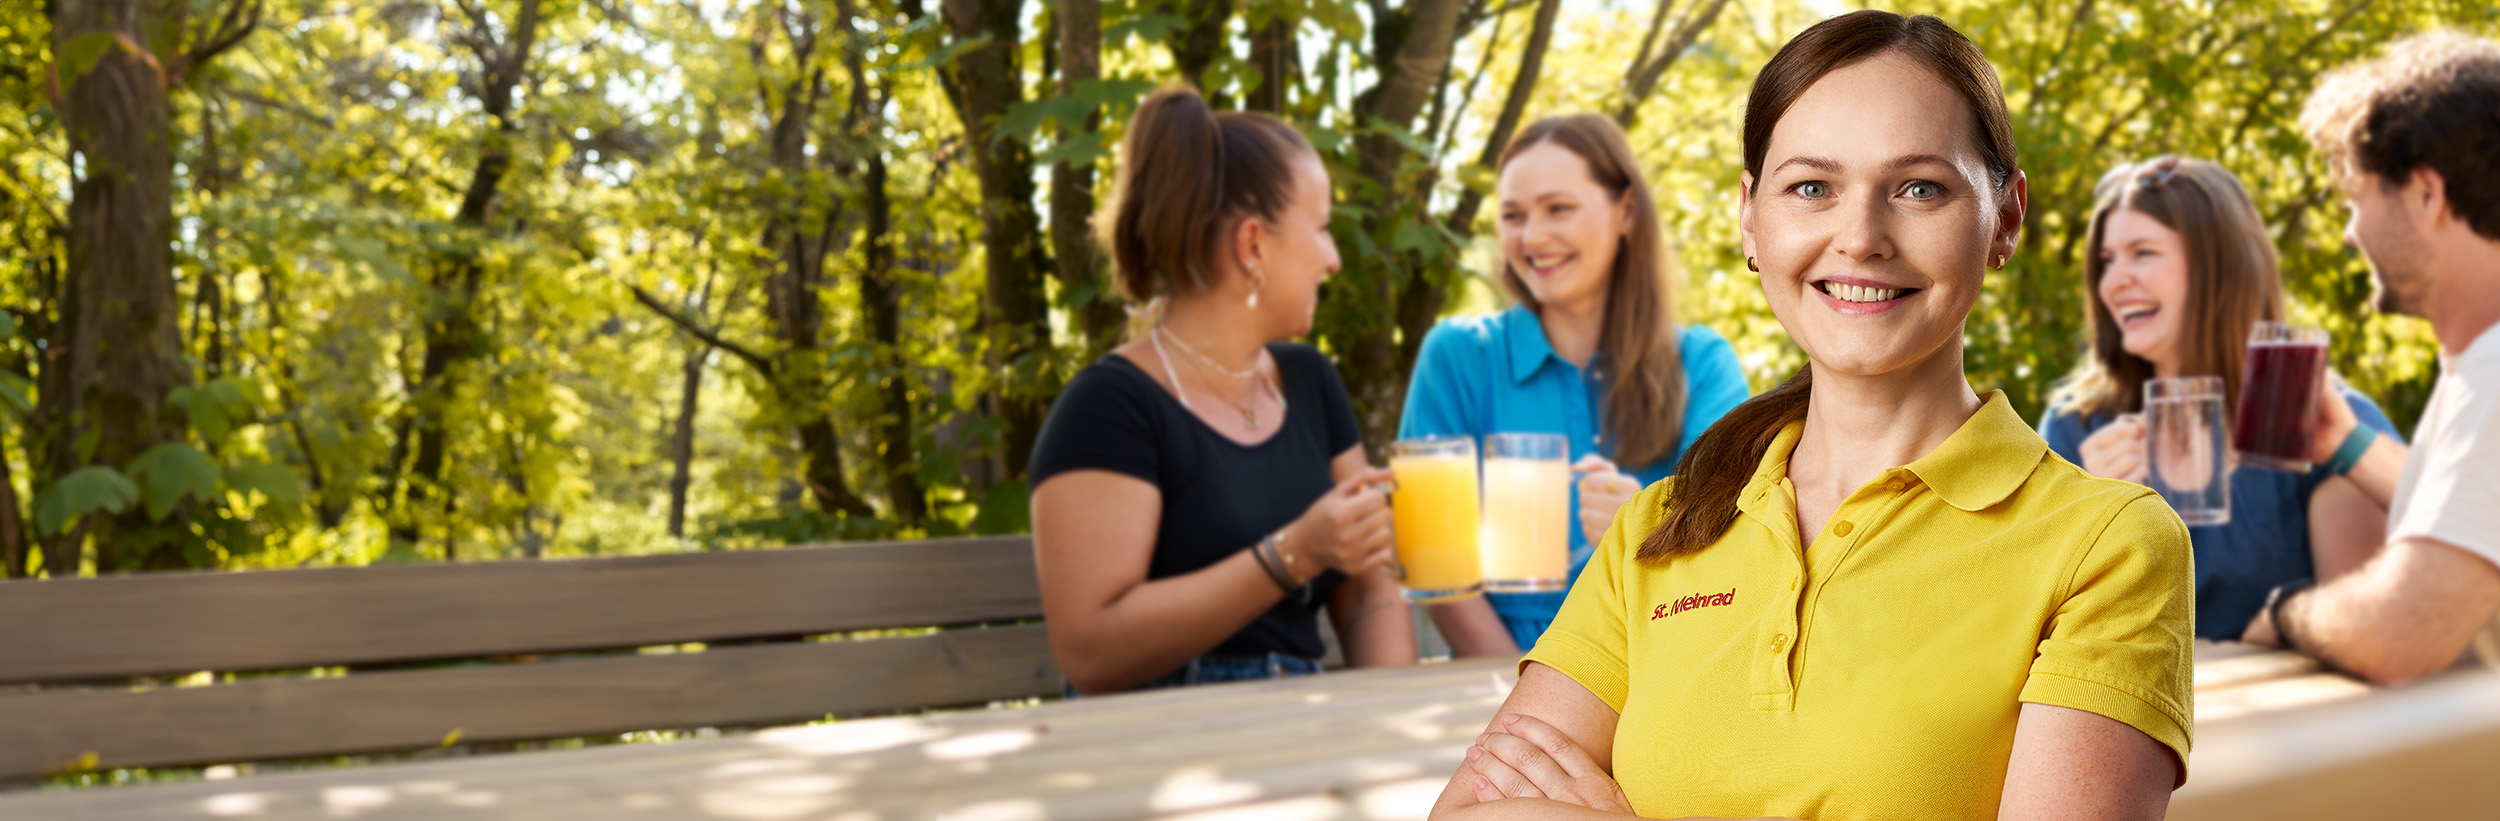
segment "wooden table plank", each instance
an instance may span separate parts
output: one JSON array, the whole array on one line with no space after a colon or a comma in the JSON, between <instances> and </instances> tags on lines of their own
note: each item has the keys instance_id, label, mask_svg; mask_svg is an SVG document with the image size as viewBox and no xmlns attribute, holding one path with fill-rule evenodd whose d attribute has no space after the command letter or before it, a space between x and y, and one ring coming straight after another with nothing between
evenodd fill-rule
<instances>
[{"instance_id":1,"label":"wooden table plank","mask_svg":"<svg viewBox=\"0 0 2500 821\"><path fill-rule=\"evenodd\" d=\"M463 811L526 819L839 817L858 810L878 819L960 817L1133 818L1294 801L1305 812L1333 806L1327 817L1405 817L1447 777L1513 683L1512 662L1494 661L1350 672L1318 678L1214 686L1063 703L1025 710L971 712L831 724L664 745L501 756L143 788L0 797L0 818L429 818Z\"/></svg>"},{"instance_id":2,"label":"wooden table plank","mask_svg":"<svg viewBox=\"0 0 2500 821\"><path fill-rule=\"evenodd\" d=\"M1445 664L1088 699L1021 710L967 712L828 724L668 745L498 756L144 788L0 797L0 818L429 818L466 812L522 819L856 818L865 819L979 818L1419 819L1513 682L1511 661ZM2173 801L2175 818L2457 816L2500 810L2500 693L2500 675L2451 679L2365 698L2360 684L2238 648L2216 647L2208 663L2235 662L2205 676L2222 685L2199 694L2200 730L2188 785Z\"/></svg>"}]
</instances>

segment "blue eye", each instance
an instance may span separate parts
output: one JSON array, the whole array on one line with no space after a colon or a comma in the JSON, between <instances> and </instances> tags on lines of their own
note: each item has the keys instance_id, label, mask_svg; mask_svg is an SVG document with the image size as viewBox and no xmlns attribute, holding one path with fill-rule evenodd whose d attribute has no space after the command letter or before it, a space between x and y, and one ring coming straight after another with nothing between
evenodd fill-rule
<instances>
[{"instance_id":1,"label":"blue eye","mask_svg":"<svg viewBox=\"0 0 2500 821\"><path fill-rule=\"evenodd\" d=\"M1943 195L1944 191L1943 186L1927 181L1915 181L1904 187L1904 194L1914 199L1923 200L1932 199Z\"/></svg>"},{"instance_id":2,"label":"blue eye","mask_svg":"<svg viewBox=\"0 0 2500 821\"><path fill-rule=\"evenodd\" d=\"M1828 187L1825 183L1818 181L1805 181L1790 186L1789 191L1803 197L1810 199L1819 199L1829 195Z\"/></svg>"}]
</instances>

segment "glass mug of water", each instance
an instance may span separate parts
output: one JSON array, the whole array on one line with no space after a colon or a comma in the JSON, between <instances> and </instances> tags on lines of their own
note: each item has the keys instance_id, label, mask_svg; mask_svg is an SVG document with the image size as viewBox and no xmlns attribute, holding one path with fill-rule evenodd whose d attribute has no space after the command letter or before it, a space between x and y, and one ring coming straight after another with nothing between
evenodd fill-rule
<instances>
[{"instance_id":1,"label":"glass mug of water","mask_svg":"<svg viewBox=\"0 0 2500 821\"><path fill-rule=\"evenodd\" d=\"M1392 505L1396 561L1405 599L1418 602L1452 601L1480 594L1483 588L1480 502L1476 453L1472 439L1465 437L1435 437L1394 441L1390 461L1396 484Z\"/></svg>"},{"instance_id":2,"label":"glass mug of water","mask_svg":"<svg viewBox=\"0 0 2500 821\"><path fill-rule=\"evenodd\" d=\"M2145 383L2144 409L2147 483L2173 507L2184 523L2195 527L2229 523L2229 451L2225 448L2226 429L2223 423L2224 381L2217 375L2154 379Z\"/></svg>"},{"instance_id":3,"label":"glass mug of water","mask_svg":"<svg viewBox=\"0 0 2500 821\"><path fill-rule=\"evenodd\" d=\"M1571 474L1568 459L1568 441L1563 435L1546 433L1499 433L1487 436L1483 475L1483 563L1486 589L1504 593L1564 590L1568 583Z\"/></svg>"}]
</instances>

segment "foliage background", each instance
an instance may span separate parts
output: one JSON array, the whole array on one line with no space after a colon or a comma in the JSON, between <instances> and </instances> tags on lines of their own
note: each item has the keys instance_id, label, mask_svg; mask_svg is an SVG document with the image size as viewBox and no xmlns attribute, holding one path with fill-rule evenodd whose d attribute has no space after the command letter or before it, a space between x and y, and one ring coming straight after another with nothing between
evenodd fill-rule
<instances>
[{"instance_id":1,"label":"foliage background","mask_svg":"<svg viewBox=\"0 0 2500 821\"><path fill-rule=\"evenodd\" d=\"M1751 74L1791 33L1854 4L1784 0L943 0L396 0L122 0L127 38L79 14L88 3L46 0L0 7L0 538L11 576L188 567L263 567L719 549L799 540L1014 531L1024 527L1023 455L1049 395L1123 331L1099 261L1075 231L1104 189L1123 114L1153 86L1195 78L1220 104L1273 110L1311 133L1334 170L1346 267L1328 286L1314 340L1340 359L1374 443L1385 440L1421 328L1453 312L1493 310L1485 150L1522 117L1595 109L1628 121L1678 245L1681 317L1731 337L1757 389L1802 364L1743 270L1735 234L1738 123ZM2367 269L2339 238L2346 214L2293 121L2317 74L2433 25L2500 34L2500 11L2480 0L2082 0L1922 4L1981 43L2004 77L2034 201L2020 256L1992 281L1968 328L1970 376L2032 417L2081 352L2080 239L2094 181L2116 163L2174 152L2213 159L2242 176L2274 232L2299 319L2334 332L2336 366L2410 430L2437 364L2425 326L2366 312ZM89 196L156 173L171 191L160 223L98 221ZM98 339L172 363L167 379L70 369L72 341ZM162 124L86 119L80 95L145 93L151 67ZM145 306L112 275L170 282L162 308L76 317L80 297ZM120 162L101 139L129 128L170 148L166 168ZM163 263L118 268L79 237L166 246ZM143 425L70 400L119 390L143 398Z\"/></svg>"}]
</instances>

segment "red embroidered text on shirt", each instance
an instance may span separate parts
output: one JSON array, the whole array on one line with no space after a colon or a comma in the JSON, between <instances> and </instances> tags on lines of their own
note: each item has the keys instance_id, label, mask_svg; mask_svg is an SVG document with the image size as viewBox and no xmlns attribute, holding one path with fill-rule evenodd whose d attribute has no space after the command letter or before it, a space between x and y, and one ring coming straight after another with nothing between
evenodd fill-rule
<instances>
[{"instance_id":1,"label":"red embroidered text on shirt","mask_svg":"<svg viewBox=\"0 0 2500 821\"><path fill-rule=\"evenodd\" d=\"M1657 605L1651 617L1652 621L1691 610L1707 607L1728 605L1733 603L1736 589L1732 588L1728 592L1717 594L1688 596L1669 603Z\"/></svg>"}]
</instances>

